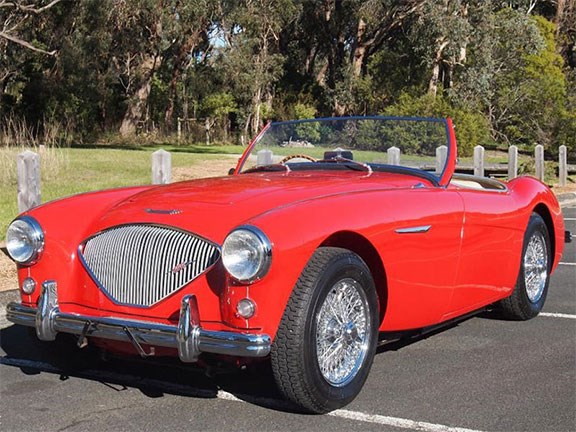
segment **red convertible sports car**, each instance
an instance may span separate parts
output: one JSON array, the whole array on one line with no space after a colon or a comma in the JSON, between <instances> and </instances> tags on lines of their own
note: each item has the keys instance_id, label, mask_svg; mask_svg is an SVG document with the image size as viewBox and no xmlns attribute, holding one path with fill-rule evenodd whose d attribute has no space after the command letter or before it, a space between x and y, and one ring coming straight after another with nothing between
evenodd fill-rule
<instances>
[{"instance_id":1,"label":"red convertible sports car","mask_svg":"<svg viewBox=\"0 0 576 432\"><path fill-rule=\"evenodd\" d=\"M557 199L543 183L526 176L504 183L491 179L455 174L456 140L450 119L349 117L271 123L254 139L229 176L157 186L132 187L84 194L41 205L17 217L7 231L7 249L18 267L21 302L8 304L7 318L15 323L32 327L41 341L52 341L59 332L76 335L79 347L89 343L105 350L149 356L178 356L184 362L205 362L230 358L240 365L258 359L269 360L281 394L305 411L322 413L347 405L360 391L368 375L380 334L429 328L490 306L506 319L525 320L537 316L546 298L550 276L560 260L565 240L564 224Z\"/></svg>"}]
</instances>

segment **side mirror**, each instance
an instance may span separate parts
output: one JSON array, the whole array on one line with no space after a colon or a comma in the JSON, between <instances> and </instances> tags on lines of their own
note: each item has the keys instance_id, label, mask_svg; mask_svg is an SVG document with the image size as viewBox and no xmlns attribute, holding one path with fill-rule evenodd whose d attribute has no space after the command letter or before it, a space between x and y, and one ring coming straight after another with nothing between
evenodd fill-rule
<instances>
[{"instance_id":1,"label":"side mirror","mask_svg":"<svg viewBox=\"0 0 576 432\"><path fill-rule=\"evenodd\" d=\"M234 168L230 168L228 172L228 175L233 175L235 172L235 168L233 167Z\"/></svg>"}]
</instances>

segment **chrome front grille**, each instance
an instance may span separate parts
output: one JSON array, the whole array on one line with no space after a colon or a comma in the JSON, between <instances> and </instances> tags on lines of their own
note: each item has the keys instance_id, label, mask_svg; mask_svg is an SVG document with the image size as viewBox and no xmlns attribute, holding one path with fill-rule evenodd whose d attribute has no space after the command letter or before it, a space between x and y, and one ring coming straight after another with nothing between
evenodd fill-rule
<instances>
[{"instance_id":1,"label":"chrome front grille","mask_svg":"<svg viewBox=\"0 0 576 432\"><path fill-rule=\"evenodd\" d=\"M153 225L135 224L115 227L104 231L85 241L80 249L80 256L86 268L100 288L116 303L146 307L153 305L181 288L203 273L217 261L220 255L218 247L210 242L190 233Z\"/></svg>"}]
</instances>

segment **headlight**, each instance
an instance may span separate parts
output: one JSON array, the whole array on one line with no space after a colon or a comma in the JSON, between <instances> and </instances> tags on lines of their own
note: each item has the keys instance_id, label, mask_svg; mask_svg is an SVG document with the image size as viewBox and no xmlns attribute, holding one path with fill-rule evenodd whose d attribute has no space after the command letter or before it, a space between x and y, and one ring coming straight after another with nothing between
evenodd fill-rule
<instances>
[{"instance_id":1,"label":"headlight","mask_svg":"<svg viewBox=\"0 0 576 432\"><path fill-rule=\"evenodd\" d=\"M38 222L33 218L29 216L22 216L12 222L8 228L6 236L6 246L9 254L13 260L21 264L33 264L38 258L44 247L44 234Z\"/></svg>"},{"instance_id":2,"label":"headlight","mask_svg":"<svg viewBox=\"0 0 576 432\"><path fill-rule=\"evenodd\" d=\"M271 260L271 243L263 232L256 227L248 226L242 226L231 232L227 237L224 242L222 250L222 257L224 266L230 275L237 280L244 283L250 283L263 277L267 272L269 268Z\"/></svg>"}]
</instances>

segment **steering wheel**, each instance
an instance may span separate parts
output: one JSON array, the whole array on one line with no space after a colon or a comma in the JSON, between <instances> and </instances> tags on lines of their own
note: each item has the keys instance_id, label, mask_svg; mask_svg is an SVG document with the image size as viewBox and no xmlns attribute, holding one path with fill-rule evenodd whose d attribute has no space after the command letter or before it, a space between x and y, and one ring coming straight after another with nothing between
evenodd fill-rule
<instances>
[{"instance_id":1,"label":"steering wheel","mask_svg":"<svg viewBox=\"0 0 576 432\"><path fill-rule=\"evenodd\" d=\"M283 159L278 163L283 164L289 161L290 160L299 158L300 159L304 159L308 160L312 162L316 162L317 160L314 158L310 156L303 154L292 154L294 155L289 155L283 158Z\"/></svg>"}]
</instances>

